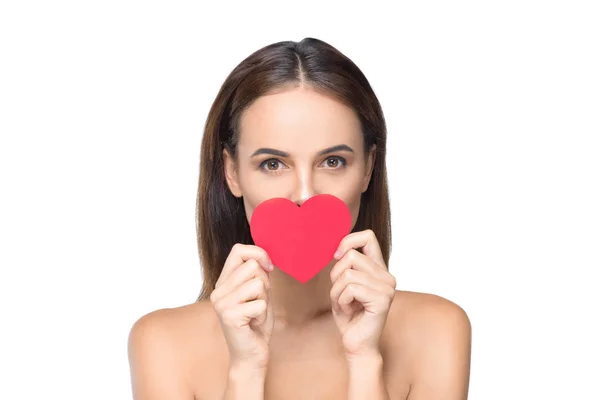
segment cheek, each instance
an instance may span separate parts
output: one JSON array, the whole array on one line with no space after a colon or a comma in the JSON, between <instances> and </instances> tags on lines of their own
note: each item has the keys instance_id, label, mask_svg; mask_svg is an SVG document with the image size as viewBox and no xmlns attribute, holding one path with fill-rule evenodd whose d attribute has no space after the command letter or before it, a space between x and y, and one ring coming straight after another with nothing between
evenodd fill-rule
<instances>
[{"instance_id":1,"label":"cheek","mask_svg":"<svg viewBox=\"0 0 600 400\"><path fill-rule=\"evenodd\" d=\"M259 194L255 193L248 193L246 190L243 197L244 207L247 218L248 223L250 223L252 215L254 210L261 202L270 198L271 197L264 197Z\"/></svg>"},{"instance_id":2,"label":"cheek","mask_svg":"<svg viewBox=\"0 0 600 400\"><path fill-rule=\"evenodd\" d=\"M350 210L352 217L352 227L354 228L355 224L357 220L360 207L361 198L361 194L360 191L359 191L357 196L353 197L351 200L346 202Z\"/></svg>"},{"instance_id":3,"label":"cheek","mask_svg":"<svg viewBox=\"0 0 600 400\"><path fill-rule=\"evenodd\" d=\"M352 225L354 225L357 219L360 207L362 194L361 187L359 183L349 182L345 182L345 183L336 187L331 186L326 190L321 192L333 195L341 199L348 207L351 213L352 217Z\"/></svg>"},{"instance_id":4,"label":"cheek","mask_svg":"<svg viewBox=\"0 0 600 400\"><path fill-rule=\"evenodd\" d=\"M264 201L276 197L287 197L294 191L293 180L282 178L276 179L256 174L250 173L246 172L241 174L239 183L242 191L245 213L249 224L253 212L256 207ZM354 226L357 218L361 202L362 176L360 171L351 170L353 171L341 178L333 175L324 174L317 177L314 181L314 191L317 193L330 194L335 196L342 200L348 207L352 216L352 225Z\"/></svg>"},{"instance_id":5,"label":"cheek","mask_svg":"<svg viewBox=\"0 0 600 400\"><path fill-rule=\"evenodd\" d=\"M353 193L334 193L330 191L324 193L333 195L341 199L348 207L352 216L352 228L355 224L358 216L361 202L361 194L360 190L357 190ZM277 195L264 197L262 196L254 196L246 195L243 199L245 212L246 214L248 223L250 224L253 211L261 202L274 197L281 197Z\"/></svg>"},{"instance_id":6,"label":"cheek","mask_svg":"<svg viewBox=\"0 0 600 400\"><path fill-rule=\"evenodd\" d=\"M249 224L254 210L260 203L271 198L279 196L277 192L277 187L269 182L269 180L262 179L261 175L244 169L240 174L239 184L241 189L244 208L247 218Z\"/></svg>"}]
</instances>

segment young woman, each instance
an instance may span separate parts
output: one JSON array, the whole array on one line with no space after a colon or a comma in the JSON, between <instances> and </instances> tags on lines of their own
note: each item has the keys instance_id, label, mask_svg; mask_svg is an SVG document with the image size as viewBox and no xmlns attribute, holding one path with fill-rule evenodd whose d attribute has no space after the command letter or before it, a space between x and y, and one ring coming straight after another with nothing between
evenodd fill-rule
<instances>
[{"instance_id":1,"label":"young woman","mask_svg":"<svg viewBox=\"0 0 600 400\"><path fill-rule=\"evenodd\" d=\"M177 308L157 310L141 317L133 326L129 338L129 355L134 398L138 400L297 399L366 399L455 400L467 398L470 371L471 327L466 313L453 302L434 295L395 290L396 280L388 271L391 238L390 211L385 163L386 151L386 127L381 107L367 79L353 62L327 43L308 37L300 42L279 42L260 49L241 62L225 80L208 115L202 143L197 209L198 246L203 267L204 285L197 302ZM272 265L267 253L253 243L248 225L254 209L265 200L280 196L299 204L317 194L332 194L345 202L352 214L353 230L341 242L336 257L316 276L304 285Z\"/></svg>"}]
</instances>

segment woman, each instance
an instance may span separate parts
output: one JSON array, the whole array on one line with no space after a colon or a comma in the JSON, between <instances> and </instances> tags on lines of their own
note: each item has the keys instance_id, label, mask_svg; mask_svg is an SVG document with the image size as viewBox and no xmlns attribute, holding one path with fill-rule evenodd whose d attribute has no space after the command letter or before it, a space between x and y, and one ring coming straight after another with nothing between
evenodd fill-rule
<instances>
[{"instance_id":1,"label":"woman","mask_svg":"<svg viewBox=\"0 0 600 400\"><path fill-rule=\"evenodd\" d=\"M365 76L353 62L327 43L308 37L300 42L281 42L264 47L241 62L226 79L208 115L202 145L197 209L199 250L203 267L204 285L197 302L177 308L157 310L141 317L133 326L129 338L129 352L134 398L139 400L162 399L411 399L466 399L469 381L471 326L465 311L450 301L433 295L395 290L396 280L388 271L391 236L389 203L385 164L386 148L386 127L381 107ZM332 194L345 202L352 214L353 231L342 240L333 261L311 280L303 285L271 264L268 253L253 243L248 225L254 209L264 200L284 196L299 205L316 194Z\"/></svg>"}]
</instances>

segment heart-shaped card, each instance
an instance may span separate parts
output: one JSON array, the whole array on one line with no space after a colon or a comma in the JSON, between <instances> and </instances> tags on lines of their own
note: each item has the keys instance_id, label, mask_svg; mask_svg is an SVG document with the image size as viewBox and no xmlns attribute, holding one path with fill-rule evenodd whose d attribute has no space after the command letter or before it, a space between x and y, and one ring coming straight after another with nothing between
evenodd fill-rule
<instances>
[{"instance_id":1,"label":"heart-shaped card","mask_svg":"<svg viewBox=\"0 0 600 400\"><path fill-rule=\"evenodd\" d=\"M273 198L265 201L258 205L253 212L250 223L251 234L255 244L265 250L276 267L302 283L306 283L320 272L331 261L340 242L351 231L352 217L349 209L345 203L337 197L325 193L311 197L300 206L285 198Z\"/></svg>"}]
</instances>

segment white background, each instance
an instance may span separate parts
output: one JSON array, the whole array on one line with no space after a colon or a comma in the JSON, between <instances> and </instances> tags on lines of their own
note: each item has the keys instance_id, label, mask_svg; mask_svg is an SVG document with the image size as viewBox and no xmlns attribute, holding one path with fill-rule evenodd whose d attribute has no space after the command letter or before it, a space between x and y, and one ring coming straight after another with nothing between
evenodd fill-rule
<instances>
[{"instance_id":1,"label":"white background","mask_svg":"<svg viewBox=\"0 0 600 400\"><path fill-rule=\"evenodd\" d=\"M391 5L315 2L212 4L166 1L4 1L0 7L0 308L0 399L131 399L126 345L130 326L147 311L193 303L201 284L194 218L201 136L208 109L227 75L249 53L274 42L314 37L327 41L351 58L365 73L382 103L389 130L389 172L393 220L393 250L389 267L399 281L398 289L436 293L455 301L468 312L474 329L470 399L600 399L598 278L592 278L600 264L600 14L594 1L419 1Z\"/></svg>"}]
</instances>

